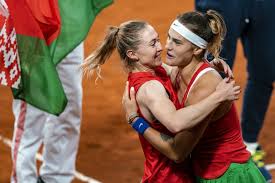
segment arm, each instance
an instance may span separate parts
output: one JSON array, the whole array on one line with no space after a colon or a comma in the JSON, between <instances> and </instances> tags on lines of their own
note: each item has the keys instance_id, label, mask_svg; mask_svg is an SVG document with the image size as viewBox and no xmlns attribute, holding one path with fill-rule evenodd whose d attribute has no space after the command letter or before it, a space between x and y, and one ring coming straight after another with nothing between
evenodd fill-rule
<instances>
[{"instance_id":1,"label":"arm","mask_svg":"<svg viewBox=\"0 0 275 183\"><path fill-rule=\"evenodd\" d=\"M165 70L167 74L170 78L173 84L175 83L175 81L178 71L178 67L174 66L170 66L164 63L162 63L162 66Z\"/></svg>"},{"instance_id":2,"label":"arm","mask_svg":"<svg viewBox=\"0 0 275 183\"><path fill-rule=\"evenodd\" d=\"M175 137L170 137L164 134L159 132L154 129L149 127L144 133L143 135L147 140L150 143L159 151L161 152L169 158L177 162L183 161L190 153L199 141L212 118L215 114L214 110L207 118L203 120L203 122L196 126L192 129L179 132ZM219 81L219 78L210 77L211 81L210 85L207 78L210 76L205 76L205 80L201 80L193 89L189 96L188 102L191 106L195 104L202 100L215 91L215 88Z\"/></svg>"},{"instance_id":3,"label":"arm","mask_svg":"<svg viewBox=\"0 0 275 183\"><path fill-rule=\"evenodd\" d=\"M212 118L211 121L215 121L220 119L221 118L227 113L228 113L231 108L232 104L232 101L224 101L226 102L221 102L223 103L219 105L219 106L215 111L215 116L214 114Z\"/></svg>"},{"instance_id":4,"label":"arm","mask_svg":"<svg viewBox=\"0 0 275 183\"><path fill-rule=\"evenodd\" d=\"M176 133L182 130L191 128L195 126L214 110L222 101L227 100L232 100L236 99L239 92L239 87L237 86L234 87L234 82L227 83L224 79L216 88L216 90L206 98L198 103L194 105L186 107L177 111L174 105L169 99L163 86L159 82L155 81L151 81L144 84L139 90L137 94L137 100L140 105L141 106L148 109L153 115L156 118L171 132ZM128 118L130 114L131 114L137 111L136 103L135 98L135 94L131 92L131 98L129 100L128 89L124 91L123 101L123 105L126 112L126 117Z\"/></svg>"},{"instance_id":5,"label":"arm","mask_svg":"<svg viewBox=\"0 0 275 183\"><path fill-rule=\"evenodd\" d=\"M202 137L203 133L207 126L209 121L205 119L205 121L201 123L192 129L179 132L175 137L171 137L154 129L150 127L145 131L143 135L146 140L160 152L166 156L170 159L178 163L184 161L184 159L188 156L199 141L200 138Z\"/></svg>"},{"instance_id":6,"label":"arm","mask_svg":"<svg viewBox=\"0 0 275 183\"><path fill-rule=\"evenodd\" d=\"M168 76L170 76L172 73L173 68L176 68L171 66L170 66L164 63L162 63L162 66L165 70Z\"/></svg>"}]
</instances>

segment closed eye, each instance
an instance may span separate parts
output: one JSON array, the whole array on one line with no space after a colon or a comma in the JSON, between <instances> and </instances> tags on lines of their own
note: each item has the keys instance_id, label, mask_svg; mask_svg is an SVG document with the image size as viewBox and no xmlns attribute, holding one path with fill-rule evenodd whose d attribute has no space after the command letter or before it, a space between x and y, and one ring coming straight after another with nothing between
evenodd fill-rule
<instances>
[{"instance_id":1,"label":"closed eye","mask_svg":"<svg viewBox=\"0 0 275 183\"><path fill-rule=\"evenodd\" d=\"M177 39L172 39L175 44L179 45L183 44L181 43L183 42Z\"/></svg>"},{"instance_id":2,"label":"closed eye","mask_svg":"<svg viewBox=\"0 0 275 183\"><path fill-rule=\"evenodd\" d=\"M155 38L157 39L153 39L150 43L150 46L155 46L156 44L156 43L160 42L160 39L159 38Z\"/></svg>"},{"instance_id":3,"label":"closed eye","mask_svg":"<svg viewBox=\"0 0 275 183\"><path fill-rule=\"evenodd\" d=\"M168 36L167 36L169 40L170 40L176 44L176 45L180 45L183 44L181 40L171 37L168 33Z\"/></svg>"}]
</instances>

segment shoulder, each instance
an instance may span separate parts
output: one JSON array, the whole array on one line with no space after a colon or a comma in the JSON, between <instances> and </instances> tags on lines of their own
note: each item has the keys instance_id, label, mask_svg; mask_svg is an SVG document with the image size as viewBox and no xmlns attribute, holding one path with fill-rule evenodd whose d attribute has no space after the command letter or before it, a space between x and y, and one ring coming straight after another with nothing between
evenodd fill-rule
<instances>
[{"instance_id":1,"label":"shoulder","mask_svg":"<svg viewBox=\"0 0 275 183\"><path fill-rule=\"evenodd\" d=\"M160 81L155 80L151 80L146 82L141 86L136 95L137 101L144 101L151 102L151 101L156 99L157 98L162 97L166 95L168 96L164 87Z\"/></svg>"},{"instance_id":2,"label":"shoulder","mask_svg":"<svg viewBox=\"0 0 275 183\"><path fill-rule=\"evenodd\" d=\"M194 102L195 103L205 98L215 91L217 86L222 80L222 79L218 72L214 70L211 70L202 75L196 82L193 87L191 91L193 97L192 97L194 101L192 103Z\"/></svg>"},{"instance_id":3,"label":"shoulder","mask_svg":"<svg viewBox=\"0 0 275 183\"><path fill-rule=\"evenodd\" d=\"M217 71L213 70L211 70L207 72L200 77L195 84L194 89L208 89L206 88L212 89L214 88L215 89L218 84L222 81L222 79L220 75Z\"/></svg>"}]
</instances>

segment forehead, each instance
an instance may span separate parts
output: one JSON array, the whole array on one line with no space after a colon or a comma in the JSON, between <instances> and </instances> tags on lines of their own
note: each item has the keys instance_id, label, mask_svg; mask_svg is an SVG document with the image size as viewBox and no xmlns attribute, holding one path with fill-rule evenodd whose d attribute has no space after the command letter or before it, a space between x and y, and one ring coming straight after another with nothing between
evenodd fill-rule
<instances>
[{"instance_id":1,"label":"forehead","mask_svg":"<svg viewBox=\"0 0 275 183\"><path fill-rule=\"evenodd\" d=\"M177 32L171 28L170 28L168 32L169 36L172 38L177 39L183 41L185 40L185 38Z\"/></svg>"},{"instance_id":2,"label":"forehead","mask_svg":"<svg viewBox=\"0 0 275 183\"><path fill-rule=\"evenodd\" d=\"M146 27L141 31L140 36L141 40L143 40L145 42L150 42L152 40L157 38L158 36L158 34L155 30L151 25L146 25Z\"/></svg>"}]
</instances>

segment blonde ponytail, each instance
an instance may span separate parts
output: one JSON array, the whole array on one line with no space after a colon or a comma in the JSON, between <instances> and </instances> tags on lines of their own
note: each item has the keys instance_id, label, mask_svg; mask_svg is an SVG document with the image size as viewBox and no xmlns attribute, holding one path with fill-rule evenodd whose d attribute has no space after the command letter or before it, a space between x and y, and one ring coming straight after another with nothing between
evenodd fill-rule
<instances>
[{"instance_id":1,"label":"blonde ponytail","mask_svg":"<svg viewBox=\"0 0 275 183\"><path fill-rule=\"evenodd\" d=\"M84 75L91 76L93 73L95 69L96 71L98 79L103 77L100 74L101 70L100 66L104 64L108 58L109 58L116 47L117 45L117 35L119 31L119 27L112 26L108 28L107 33L103 41L96 50L91 53L85 60L83 64L81 64L81 67Z\"/></svg>"},{"instance_id":2,"label":"blonde ponytail","mask_svg":"<svg viewBox=\"0 0 275 183\"><path fill-rule=\"evenodd\" d=\"M115 48L116 48L119 54L121 60L123 64L127 71L130 71L134 69L135 61L131 60L127 55L127 50L137 50L142 41L141 38L141 32L145 29L148 23L144 21L135 20L131 20L133 21L128 21L123 23L118 27L112 26L108 28L105 38L95 51L94 51L86 58L84 62L81 66L84 75L91 76L95 69L97 74L97 79L102 78L100 74L101 69L100 66L104 64L111 55Z\"/></svg>"}]
</instances>

